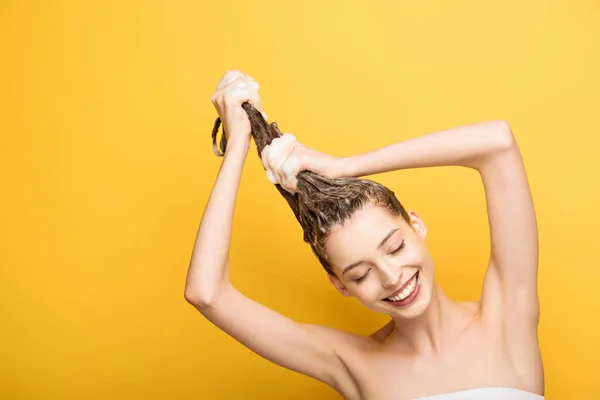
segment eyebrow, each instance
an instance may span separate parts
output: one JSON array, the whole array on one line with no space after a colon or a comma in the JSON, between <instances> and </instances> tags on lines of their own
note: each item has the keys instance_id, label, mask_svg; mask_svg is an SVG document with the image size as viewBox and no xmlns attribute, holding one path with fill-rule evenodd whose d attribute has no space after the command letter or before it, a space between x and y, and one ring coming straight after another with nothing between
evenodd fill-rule
<instances>
[{"instance_id":1,"label":"eyebrow","mask_svg":"<svg viewBox=\"0 0 600 400\"><path fill-rule=\"evenodd\" d=\"M398 228L394 228L396 229L392 229L380 243L377 248L381 248L391 237L395 232L399 230ZM342 273L342 275L343 275L352 269L365 262L363 261L365 260L360 260L345 267Z\"/></svg>"}]
</instances>

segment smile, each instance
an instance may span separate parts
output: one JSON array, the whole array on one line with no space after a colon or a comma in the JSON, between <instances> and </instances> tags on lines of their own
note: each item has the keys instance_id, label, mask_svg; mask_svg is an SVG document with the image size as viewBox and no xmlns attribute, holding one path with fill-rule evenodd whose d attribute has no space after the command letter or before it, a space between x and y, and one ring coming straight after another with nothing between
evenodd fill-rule
<instances>
[{"instance_id":1,"label":"smile","mask_svg":"<svg viewBox=\"0 0 600 400\"><path fill-rule=\"evenodd\" d=\"M418 271L413 277L400 288L389 296L382 300L397 306L403 306L408 304L413 301L418 293L420 287L418 278L420 273Z\"/></svg>"}]
</instances>

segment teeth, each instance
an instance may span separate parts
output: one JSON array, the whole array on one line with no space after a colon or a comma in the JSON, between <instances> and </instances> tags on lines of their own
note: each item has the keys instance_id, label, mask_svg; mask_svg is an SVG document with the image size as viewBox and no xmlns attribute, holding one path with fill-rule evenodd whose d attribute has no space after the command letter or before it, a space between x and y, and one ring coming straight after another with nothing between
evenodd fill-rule
<instances>
[{"instance_id":1,"label":"teeth","mask_svg":"<svg viewBox=\"0 0 600 400\"><path fill-rule=\"evenodd\" d=\"M417 277L415 276L401 293L393 297L388 297L387 300L395 301L395 302L403 300L409 296L414 290L416 286Z\"/></svg>"}]
</instances>

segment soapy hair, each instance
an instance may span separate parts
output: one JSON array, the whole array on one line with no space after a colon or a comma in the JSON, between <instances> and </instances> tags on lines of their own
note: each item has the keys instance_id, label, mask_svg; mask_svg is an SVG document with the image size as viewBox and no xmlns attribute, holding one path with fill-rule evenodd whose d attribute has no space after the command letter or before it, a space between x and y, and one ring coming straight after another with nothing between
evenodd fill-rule
<instances>
[{"instance_id":1,"label":"soapy hair","mask_svg":"<svg viewBox=\"0 0 600 400\"><path fill-rule=\"evenodd\" d=\"M287 201L303 229L304 235L304 241L308 243L323 266L328 273L334 275L331 264L325 251L326 241L333 228L344 223L348 219L357 211L368 205L384 207L392 216L399 216L408 222L409 217L405 209L390 189L374 181L356 178L328 178L309 171L301 171L297 176L297 194L291 194L276 183L277 189ZM251 134L255 141L259 157L263 149L270 144L272 140L282 135L276 122L267 123L260 112L246 101L242 106L247 113L251 124ZM213 148L216 155L223 156L226 150L227 142L226 134L224 127L219 146L217 144L217 136L221 120L217 117L212 133Z\"/></svg>"}]
</instances>

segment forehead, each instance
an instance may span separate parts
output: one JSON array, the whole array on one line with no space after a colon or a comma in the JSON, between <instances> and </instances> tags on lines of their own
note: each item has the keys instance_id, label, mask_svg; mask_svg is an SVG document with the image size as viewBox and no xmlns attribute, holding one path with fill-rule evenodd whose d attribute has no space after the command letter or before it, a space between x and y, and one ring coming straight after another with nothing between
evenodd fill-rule
<instances>
[{"instance_id":1,"label":"forehead","mask_svg":"<svg viewBox=\"0 0 600 400\"><path fill-rule=\"evenodd\" d=\"M367 255L377 250L380 243L392 229L399 229L399 235L406 231L409 227L406 223L400 216L396 217L391 215L387 210L381 207L369 206L358 211L342 225L335 228L331 233L327 241L325 250L330 260L334 267L340 267L344 265L358 261Z\"/></svg>"}]
</instances>

